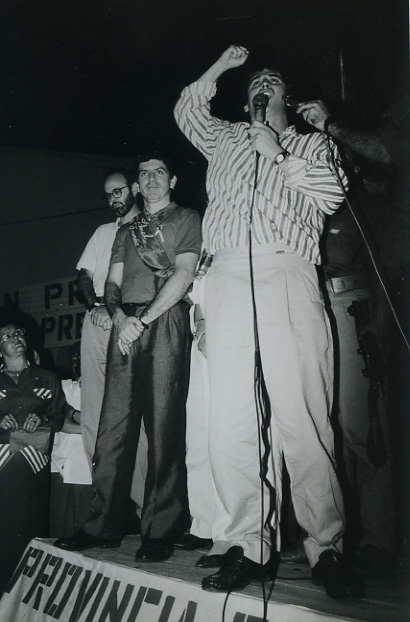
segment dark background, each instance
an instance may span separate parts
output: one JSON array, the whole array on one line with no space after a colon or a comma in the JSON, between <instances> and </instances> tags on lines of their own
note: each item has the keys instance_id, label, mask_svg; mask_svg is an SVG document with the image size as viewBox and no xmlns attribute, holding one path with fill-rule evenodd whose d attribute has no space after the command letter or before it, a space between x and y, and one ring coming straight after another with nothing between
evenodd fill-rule
<instances>
[{"instance_id":1,"label":"dark background","mask_svg":"<svg viewBox=\"0 0 410 622\"><path fill-rule=\"evenodd\" d=\"M252 58L262 57L270 63L285 62L297 77L299 99L323 97L331 106L337 107L341 100L340 54L343 58L346 81L346 104L369 121L377 121L397 87L407 88L408 22L408 3L401 0L77 0L3 0L0 4L0 52L2 63L0 110L0 145L126 156L134 156L144 143L166 139L187 161L194 158L173 124L172 110L181 88L209 66L230 43L248 46ZM238 81L232 71L220 96L222 108L233 100L231 80Z\"/></svg>"}]
</instances>

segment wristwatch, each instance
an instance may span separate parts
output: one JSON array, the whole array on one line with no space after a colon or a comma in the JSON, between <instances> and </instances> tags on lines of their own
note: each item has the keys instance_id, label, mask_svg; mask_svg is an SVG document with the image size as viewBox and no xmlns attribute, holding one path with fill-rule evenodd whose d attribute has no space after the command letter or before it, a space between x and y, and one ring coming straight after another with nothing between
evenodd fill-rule
<instances>
[{"instance_id":1,"label":"wristwatch","mask_svg":"<svg viewBox=\"0 0 410 622\"><path fill-rule=\"evenodd\" d=\"M102 304L98 302L93 303L91 306L90 306L88 310L90 314L92 311L92 310L96 309L102 306Z\"/></svg>"},{"instance_id":2,"label":"wristwatch","mask_svg":"<svg viewBox=\"0 0 410 622\"><path fill-rule=\"evenodd\" d=\"M274 163L278 165L284 161L289 154L288 153L286 150L283 150L283 151L277 154L274 159Z\"/></svg>"}]
</instances>

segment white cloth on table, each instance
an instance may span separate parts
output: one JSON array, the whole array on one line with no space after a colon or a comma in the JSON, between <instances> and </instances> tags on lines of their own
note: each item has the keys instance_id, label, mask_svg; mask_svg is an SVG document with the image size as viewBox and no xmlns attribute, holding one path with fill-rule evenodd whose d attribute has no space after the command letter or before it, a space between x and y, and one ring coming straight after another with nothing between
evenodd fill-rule
<instances>
[{"instance_id":1,"label":"white cloth on table","mask_svg":"<svg viewBox=\"0 0 410 622\"><path fill-rule=\"evenodd\" d=\"M51 472L58 472L62 475L64 484L91 484L91 474L85 452L81 434L69 434L62 432L55 434L51 462ZM67 402L75 409L81 411L81 384L77 381L69 379L62 381L62 387L66 397Z\"/></svg>"},{"instance_id":2,"label":"white cloth on table","mask_svg":"<svg viewBox=\"0 0 410 622\"><path fill-rule=\"evenodd\" d=\"M80 434L69 434L62 432L58 432L55 436L51 460L51 472L58 472L62 475L64 484L91 484L91 475L87 459L85 453L82 438Z\"/></svg>"}]
</instances>

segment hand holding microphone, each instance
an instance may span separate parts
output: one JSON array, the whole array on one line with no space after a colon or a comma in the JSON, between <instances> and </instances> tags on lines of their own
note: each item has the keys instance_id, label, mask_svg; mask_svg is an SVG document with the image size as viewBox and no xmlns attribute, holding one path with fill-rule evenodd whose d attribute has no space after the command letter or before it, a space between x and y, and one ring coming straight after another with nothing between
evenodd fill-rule
<instances>
[{"instance_id":1,"label":"hand holding microphone","mask_svg":"<svg viewBox=\"0 0 410 622\"><path fill-rule=\"evenodd\" d=\"M269 101L269 97L263 93L257 93L252 100L252 104L254 108L254 121L249 129L249 134L251 149L271 160L275 161L276 156L283 151L278 141L278 135L269 125L265 124L266 116L266 111Z\"/></svg>"},{"instance_id":2,"label":"hand holding microphone","mask_svg":"<svg viewBox=\"0 0 410 622\"><path fill-rule=\"evenodd\" d=\"M254 108L255 116L255 120L261 123L265 123L266 117L266 110L269 102L269 98L265 93L260 92L255 95L252 101L252 104Z\"/></svg>"}]
</instances>

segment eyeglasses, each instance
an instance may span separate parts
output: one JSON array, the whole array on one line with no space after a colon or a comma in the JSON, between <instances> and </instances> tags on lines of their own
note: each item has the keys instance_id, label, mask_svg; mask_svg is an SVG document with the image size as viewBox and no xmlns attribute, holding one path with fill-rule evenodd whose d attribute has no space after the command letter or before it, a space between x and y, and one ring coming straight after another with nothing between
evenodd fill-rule
<instances>
[{"instance_id":1,"label":"eyeglasses","mask_svg":"<svg viewBox=\"0 0 410 622\"><path fill-rule=\"evenodd\" d=\"M18 328L3 335L0 340L0 343L4 343L10 339L11 338L24 336L25 332L25 330L21 328Z\"/></svg>"},{"instance_id":2,"label":"eyeglasses","mask_svg":"<svg viewBox=\"0 0 410 622\"><path fill-rule=\"evenodd\" d=\"M123 189L127 188L129 186L125 186L120 188L116 188L111 192L106 192L105 195L107 200L110 200L111 197L118 198L119 198L123 195L122 194Z\"/></svg>"}]
</instances>

